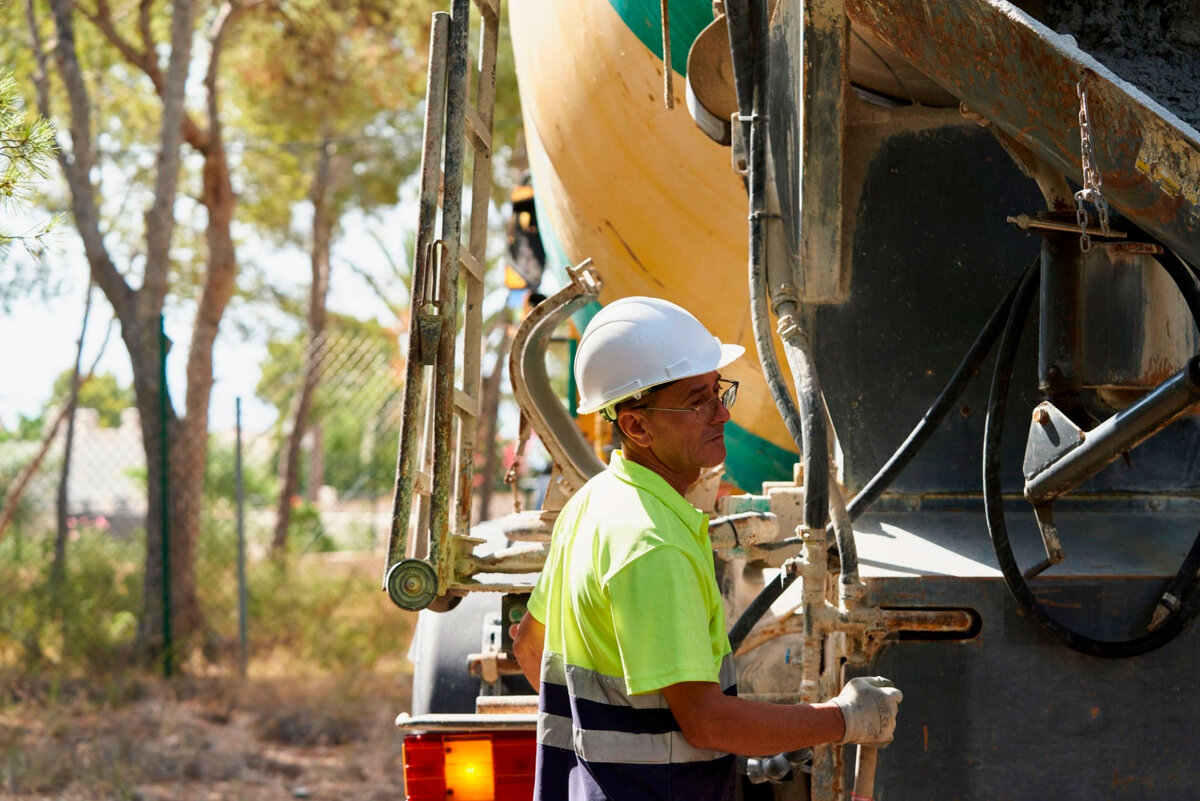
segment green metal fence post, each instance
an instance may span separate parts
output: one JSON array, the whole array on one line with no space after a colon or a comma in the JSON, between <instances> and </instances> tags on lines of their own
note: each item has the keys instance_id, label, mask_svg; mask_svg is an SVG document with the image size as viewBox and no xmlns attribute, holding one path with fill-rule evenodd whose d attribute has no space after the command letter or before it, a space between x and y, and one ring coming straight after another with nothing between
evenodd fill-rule
<instances>
[{"instance_id":1,"label":"green metal fence post","mask_svg":"<svg viewBox=\"0 0 1200 801\"><path fill-rule=\"evenodd\" d=\"M244 484L242 458L242 430L241 397L236 398L236 441L235 470L237 513L237 567L239 642L240 649L239 674L243 679L246 675L248 654L247 641L247 594L245 568L244 494Z\"/></svg>"},{"instance_id":2,"label":"green metal fence post","mask_svg":"<svg viewBox=\"0 0 1200 801\"><path fill-rule=\"evenodd\" d=\"M172 674L173 651L171 619L170 587L169 508L168 502L169 476L168 410L167 371L167 356L169 341L166 336L164 316L159 315L160 365L159 427L161 476L160 499L162 566L162 590L163 656L164 676L170 678Z\"/></svg>"}]
</instances>

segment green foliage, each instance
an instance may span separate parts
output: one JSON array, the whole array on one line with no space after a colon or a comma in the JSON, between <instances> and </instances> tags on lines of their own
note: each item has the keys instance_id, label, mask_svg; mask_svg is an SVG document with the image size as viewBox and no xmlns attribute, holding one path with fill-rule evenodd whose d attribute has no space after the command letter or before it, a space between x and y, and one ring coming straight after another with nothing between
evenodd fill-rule
<instances>
[{"instance_id":1,"label":"green foliage","mask_svg":"<svg viewBox=\"0 0 1200 801\"><path fill-rule=\"evenodd\" d=\"M246 177L241 216L257 225L259 233L284 243L307 244L309 230L296 230L296 207L310 199L323 143L329 143L331 158L326 199L335 222L349 209L369 210L398 202L398 188L419 163L420 117L414 112L423 93L424 40L430 12L443 4L438 0L408 0L400 3L381 0L290 0L265 3L243 21L237 41L231 42L227 59L238 79L228 88L239 128L247 138L248 151L239 168Z\"/></svg>"},{"instance_id":2,"label":"green foliage","mask_svg":"<svg viewBox=\"0 0 1200 801\"><path fill-rule=\"evenodd\" d=\"M140 537L116 538L91 525L73 532L64 579L56 589L50 585L49 570L53 555L54 535L48 531L23 543L12 536L0 541L0 581L6 588L7 603L0 605L0 671L30 674L55 669L67 675L88 675L115 672L127 665L134 644L141 605L141 576L136 568L145 556Z\"/></svg>"},{"instance_id":3,"label":"green foliage","mask_svg":"<svg viewBox=\"0 0 1200 801\"><path fill-rule=\"evenodd\" d=\"M319 552L333 552L337 546L323 525L319 509L313 504L294 496L292 500L293 507L289 521L288 541L297 544L297 549L300 553Z\"/></svg>"},{"instance_id":4,"label":"green foliage","mask_svg":"<svg viewBox=\"0 0 1200 801\"><path fill-rule=\"evenodd\" d=\"M0 677L32 676L65 678L119 676L129 672L142 608L143 536L119 538L90 526L76 531L69 544L66 577L56 595L48 583L54 536L49 530L23 539L9 535L0 541L0 580L5 588L5 602L0 605ZM359 564L331 570L324 554L289 557L286 562L255 557L270 531L248 532L248 627L252 673L260 663L267 672L277 659L288 665L289 675L352 674L400 667L413 616L399 613L379 590L374 555L367 554ZM206 655L210 662L231 670L235 665L237 636L236 528L230 515L206 516L197 551L198 592L208 623Z\"/></svg>"},{"instance_id":5,"label":"green foliage","mask_svg":"<svg viewBox=\"0 0 1200 801\"><path fill-rule=\"evenodd\" d=\"M0 436L0 504L3 504L13 483L18 479L28 463L32 460L41 444L35 439L23 441L19 439L6 441ZM9 536L18 538L22 536L23 528L32 518L37 507L44 507L49 498L45 496L37 497L41 488L30 487L22 494L12 518L12 524L15 530ZM42 470L53 469L55 465L45 463L53 461L48 459L43 464ZM55 464L61 460L54 459Z\"/></svg>"},{"instance_id":6,"label":"green foliage","mask_svg":"<svg viewBox=\"0 0 1200 801\"><path fill-rule=\"evenodd\" d=\"M404 657L402 647L415 617L398 612L380 591L374 555L368 553L360 565L331 570L324 554L311 554L248 560L247 571L248 638L252 664L283 660L292 676L314 673L350 674L375 670L386 664L397 665ZM214 641L227 644L216 653L225 654L237 639L236 529L229 520L208 519L197 554L199 575L225 579L204 581L199 589ZM250 554L259 552L254 543L269 540L270 531L248 532Z\"/></svg>"},{"instance_id":7,"label":"green foliage","mask_svg":"<svg viewBox=\"0 0 1200 801\"><path fill-rule=\"evenodd\" d=\"M54 126L42 117L26 113L21 100L16 79L8 70L0 70L0 211L8 210L13 203L25 200L31 184L46 177L46 167L55 152ZM27 234L17 234L0 228L0 252L15 240L20 240L35 248L56 222L52 219L38 230Z\"/></svg>"},{"instance_id":8,"label":"green foliage","mask_svg":"<svg viewBox=\"0 0 1200 801\"><path fill-rule=\"evenodd\" d=\"M23 414L19 414L16 428L11 432L0 428L0 442L14 441L37 441L41 439L43 430L46 422L44 413L36 416L27 416Z\"/></svg>"},{"instance_id":9,"label":"green foliage","mask_svg":"<svg viewBox=\"0 0 1200 801\"><path fill-rule=\"evenodd\" d=\"M378 609L371 602L381 601L377 578L356 572L336 575L322 568L322 562L301 559L284 569L269 560L254 565L249 606L251 619L270 623L270 628L261 627L254 646L257 652L284 651L294 654L296 658L325 670L356 671L371 670L382 661L397 657L395 631L404 627L403 616L396 612L385 625ZM394 634L381 637L380 626Z\"/></svg>"},{"instance_id":10,"label":"green foliage","mask_svg":"<svg viewBox=\"0 0 1200 801\"><path fill-rule=\"evenodd\" d=\"M78 401L78 407L96 409L99 413L100 426L108 428L115 428L120 426L122 411L133 406L135 399L132 385L121 386L116 377L108 373L94 375L80 386ZM72 378L72 370L65 370L55 379L50 397L63 401L69 397Z\"/></svg>"},{"instance_id":11,"label":"green foliage","mask_svg":"<svg viewBox=\"0 0 1200 801\"><path fill-rule=\"evenodd\" d=\"M209 435L209 452L205 481L205 498L212 505L223 499L231 509L237 498L236 471L236 442ZM259 505L275 492L274 479L262 466L243 456L242 473L243 491L248 505Z\"/></svg>"}]
</instances>

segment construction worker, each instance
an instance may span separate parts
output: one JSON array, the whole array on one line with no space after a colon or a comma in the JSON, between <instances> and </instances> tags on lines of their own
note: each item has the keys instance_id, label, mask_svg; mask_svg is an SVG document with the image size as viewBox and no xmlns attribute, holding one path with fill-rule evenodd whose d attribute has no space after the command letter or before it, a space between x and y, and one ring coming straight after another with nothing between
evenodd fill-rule
<instances>
[{"instance_id":1,"label":"construction worker","mask_svg":"<svg viewBox=\"0 0 1200 801\"><path fill-rule=\"evenodd\" d=\"M705 516L683 498L702 470L725 460L723 430L738 387L717 372L743 354L743 347L721 343L687 310L661 299L630 297L611 303L593 318L580 341L575 367L582 414L599 410L619 427L623 442L606 468L572 497L558 516L547 561L517 630L514 648L526 678L540 692L535 800L735 799L737 754L759 757L827 742L885 744L891 740L901 693L883 678L853 680L831 701L809 705L774 705L736 697L735 675Z\"/></svg>"}]
</instances>

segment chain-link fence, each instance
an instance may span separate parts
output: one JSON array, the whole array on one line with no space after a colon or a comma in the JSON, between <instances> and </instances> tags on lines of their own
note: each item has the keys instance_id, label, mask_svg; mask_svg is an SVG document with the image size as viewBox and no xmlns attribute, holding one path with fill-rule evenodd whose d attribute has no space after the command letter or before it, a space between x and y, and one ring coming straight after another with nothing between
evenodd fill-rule
<instances>
[{"instance_id":1,"label":"chain-link fence","mask_svg":"<svg viewBox=\"0 0 1200 801\"><path fill-rule=\"evenodd\" d=\"M305 550L369 550L379 546L386 535L400 419L402 371L396 333L379 327L338 328L321 335L313 345L312 368L317 376L298 452L298 484L288 502L290 510L289 548ZM80 406L73 416L65 505L70 530L94 527L120 537L144 530L146 509L146 464L138 413L131 405L116 412ZM269 429L242 433L242 484L248 540L264 548L271 544L287 447L308 365L303 342L271 346L256 393L258 401L278 410L277 419ZM0 445L0 513L9 518L2 536L21 536L56 527L57 494L63 479L68 425L58 406L49 406L36 426L10 433ZM209 431L208 468L203 487L169 486L170 493L204 492L203 519L229 520L238 494L236 459L237 431L230 428Z\"/></svg>"},{"instance_id":2,"label":"chain-link fence","mask_svg":"<svg viewBox=\"0 0 1200 801\"><path fill-rule=\"evenodd\" d=\"M321 336L309 343L304 337L268 344L254 397L244 400L275 411L274 424L240 433L233 427L208 431L208 466L202 482L180 482L174 473L168 478L168 497L188 500L172 507L200 510L194 552L195 593L208 631L226 646L237 640L237 538L240 500L248 562L265 564L267 554L286 551L290 557L332 551L358 568L383 568L381 551L388 534L402 399L403 366L398 333L379 325L335 318ZM0 438L0 580L18 581L30 593L46 575L58 549L77 570L83 554L105 549L107 581L119 597L100 598L93 587L89 625L107 634L111 643L129 639L140 608L146 542L147 468L138 414L127 394L113 402L81 407L66 416L55 406L46 407L38 420L24 419ZM45 638L17 605L0 605L0 641L23 642L40 653L47 650ZM305 422L295 448L289 448L306 381L310 387ZM293 490L281 497L290 454L295 477ZM5 647L0 645L0 665L5 662Z\"/></svg>"}]
</instances>

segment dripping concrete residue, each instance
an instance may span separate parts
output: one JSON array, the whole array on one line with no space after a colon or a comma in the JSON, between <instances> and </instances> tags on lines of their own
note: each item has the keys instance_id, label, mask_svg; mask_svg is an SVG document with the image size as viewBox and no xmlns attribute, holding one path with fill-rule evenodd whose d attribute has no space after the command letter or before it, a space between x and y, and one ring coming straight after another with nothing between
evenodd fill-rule
<instances>
[{"instance_id":1,"label":"dripping concrete residue","mask_svg":"<svg viewBox=\"0 0 1200 801\"><path fill-rule=\"evenodd\" d=\"M1125 80L1133 84L1193 127L1200 129L1200 0L1143 0L1130 3L1126 0L1098 0L1084 4L1067 0L1047 0L1040 16L1046 25L1059 33L1073 36L1080 47Z\"/></svg>"}]
</instances>

